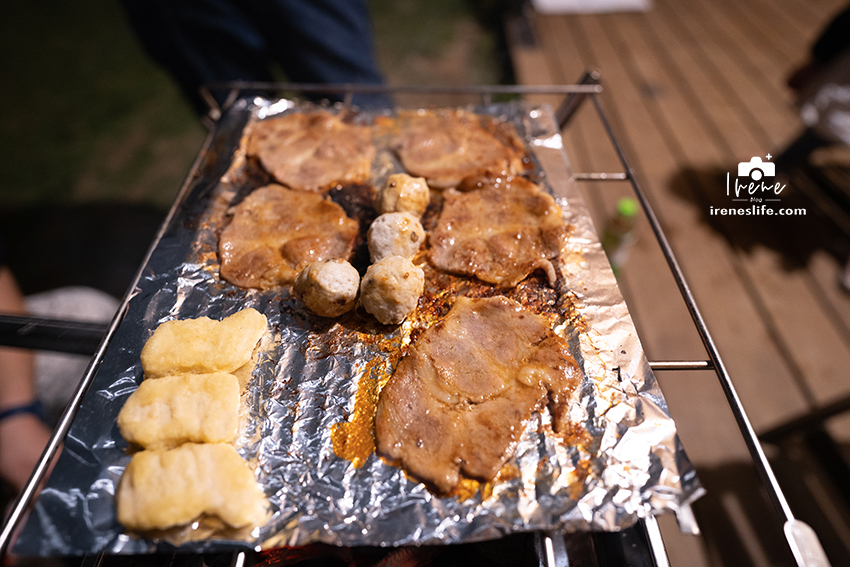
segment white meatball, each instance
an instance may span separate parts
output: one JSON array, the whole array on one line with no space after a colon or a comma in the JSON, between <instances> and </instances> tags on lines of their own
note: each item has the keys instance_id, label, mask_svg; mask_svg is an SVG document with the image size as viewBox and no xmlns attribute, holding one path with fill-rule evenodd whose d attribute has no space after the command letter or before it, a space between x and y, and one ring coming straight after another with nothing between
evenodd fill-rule
<instances>
[{"instance_id":1,"label":"white meatball","mask_svg":"<svg viewBox=\"0 0 850 567\"><path fill-rule=\"evenodd\" d=\"M293 294L304 303L311 310L317 314L326 317L336 317L350 310L355 306L360 280L358 271L347 261L340 259L331 259L310 264L299 273L293 285Z\"/></svg>"},{"instance_id":2,"label":"white meatball","mask_svg":"<svg viewBox=\"0 0 850 567\"><path fill-rule=\"evenodd\" d=\"M419 220L410 213L401 212L383 214L373 221L367 233L367 241L371 259L373 263L390 256L399 256L410 259L414 257L425 238L425 232Z\"/></svg>"},{"instance_id":3,"label":"white meatball","mask_svg":"<svg viewBox=\"0 0 850 567\"><path fill-rule=\"evenodd\" d=\"M408 212L418 217L422 216L430 201L430 194L428 186L424 178L412 177L406 174L394 174L389 176L385 184L376 196L375 207L379 214L394 212Z\"/></svg>"},{"instance_id":4,"label":"white meatball","mask_svg":"<svg viewBox=\"0 0 850 567\"><path fill-rule=\"evenodd\" d=\"M390 256L379 261L369 267L361 283L361 303L365 310L373 315L383 324L399 324L417 307L418 300L424 289L424 272L409 260L399 256Z\"/></svg>"}]
</instances>

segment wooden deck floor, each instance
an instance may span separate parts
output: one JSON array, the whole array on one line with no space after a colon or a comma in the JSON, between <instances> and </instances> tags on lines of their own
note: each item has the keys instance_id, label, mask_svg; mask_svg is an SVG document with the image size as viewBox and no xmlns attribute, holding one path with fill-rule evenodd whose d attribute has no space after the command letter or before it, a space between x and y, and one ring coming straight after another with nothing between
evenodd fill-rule
<instances>
[{"instance_id":1,"label":"wooden deck floor","mask_svg":"<svg viewBox=\"0 0 850 567\"><path fill-rule=\"evenodd\" d=\"M811 167L792 171L782 206L806 207L806 217L711 217L710 207L730 207L725 187L727 171L734 180L738 162L778 154L803 129L784 77L803 61L814 38L844 2L837 0L656 0L652 12L596 15L538 15L531 12L509 23L509 38L518 82L525 84L574 83L588 67L602 72L604 107L666 232L756 430L760 433L850 396L850 297L837 283L850 246L844 213L821 208L805 192L826 177L847 185L847 151L840 150L820 156L814 182ZM750 464L748 452L713 372L657 373L686 448L710 493L694 507L706 537L695 541L677 537L668 523L663 524L673 565L785 565L793 562ZM621 278L622 289L650 360L705 359L706 353L646 222ZM818 465L810 458L812 443L794 438L767 449L796 514L815 526L835 565L850 564L850 517ZM621 171L593 110L585 107L563 132L575 171ZM627 184L583 184L599 226L612 214L617 198L630 192ZM850 446L850 413L827 421L826 429L839 448Z\"/></svg>"}]
</instances>

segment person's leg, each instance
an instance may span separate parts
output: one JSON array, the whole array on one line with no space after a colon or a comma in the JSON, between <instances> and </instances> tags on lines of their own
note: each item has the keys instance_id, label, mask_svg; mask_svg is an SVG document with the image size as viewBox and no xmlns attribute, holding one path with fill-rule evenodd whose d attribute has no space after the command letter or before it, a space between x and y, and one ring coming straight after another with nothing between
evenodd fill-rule
<instances>
[{"instance_id":1,"label":"person's leg","mask_svg":"<svg viewBox=\"0 0 850 567\"><path fill-rule=\"evenodd\" d=\"M290 81L305 83L351 83L381 85L384 81L375 56L371 22L367 0L243 0L242 4L266 39L272 56L279 64ZM363 106L376 107L391 106L391 99L384 94L355 96L354 102ZM338 101L338 97L328 97Z\"/></svg>"},{"instance_id":2,"label":"person's leg","mask_svg":"<svg viewBox=\"0 0 850 567\"><path fill-rule=\"evenodd\" d=\"M0 477L10 483L18 490L24 487L37 463L50 437L50 431L40 418L35 395L34 354L30 351L12 348L0 348ZM0 264L0 313L26 315L23 298L12 273L6 266Z\"/></svg>"},{"instance_id":3,"label":"person's leg","mask_svg":"<svg viewBox=\"0 0 850 567\"><path fill-rule=\"evenodd\" d=\"M148 54L169 72L199 115L205 115L208 107L199 94L200 87L205 84L240 80L251 81L271 81L269 68L270 60L266 42L242 10L228 0L122 0L129 21ZM228 93L216 92L216 99L221 103Z\"/></svg>"}]
</instances>

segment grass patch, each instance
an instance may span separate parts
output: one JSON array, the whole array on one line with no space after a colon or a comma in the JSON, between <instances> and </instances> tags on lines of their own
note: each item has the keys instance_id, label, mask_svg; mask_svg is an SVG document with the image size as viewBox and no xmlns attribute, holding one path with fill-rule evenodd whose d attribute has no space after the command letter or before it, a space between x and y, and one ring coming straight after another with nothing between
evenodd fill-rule
<instances>
[{"instance_id":1,"label":"grass patch","mask_svg":"<svg viewBox=\"0 0 850 567\"><path fill-rule=\"evenodd\" d=\"M371 0L371 6L379 60L390 84L403 85L470 85L499 83L501 72L494 52L497 45L496 34L478 24L474 7L468 2L453 0L432 0L426 3L413 0Z\"/></svg>"},{"instance_id":2,"label":"grass patch","mask_svg":"<svg viewBox=\"0 0 850 567\"><path fill-rule=\"evenodd\" d=\"M168 204L173 198L203 139L204 131L167 76L147 59L129 28L117 3L109 0L82 0L64 3L42 3L11 0L5 4L5 17L0 20L0 49L5 55L0 61L0 75L4 86L0 111L0 172L0 205L97 199L126 199L128 190L143 172L157 168L151 148L155 141L179 140L186 166L146 190L136 190L133 200ZM131 148L119 142L129 138L138 140ZM170 197L163 196L163 183L171 187Z\"/></svg>"}]
</instances>

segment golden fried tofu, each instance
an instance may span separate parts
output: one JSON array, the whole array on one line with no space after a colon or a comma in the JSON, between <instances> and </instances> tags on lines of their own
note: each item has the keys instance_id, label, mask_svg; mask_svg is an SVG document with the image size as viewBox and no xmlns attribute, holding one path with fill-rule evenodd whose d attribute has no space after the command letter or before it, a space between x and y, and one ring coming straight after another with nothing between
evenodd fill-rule
<instances>
[{"instance_id":1,"label":"golden fried tofu","mask_svg":"<svg viewBox=\"0 0 850 567\"><path fill-rule=\"evenodd\" d=\"M175 447L185 442L232 442L237 435L240 389L237 377L226 373L209 374L168 376L153 380L145 380L134 393L130 395L118 416L118 425L122 436L128 441L150 449Z\"/></svg>"},{"instance_id":2,"label":"golden fried tofu","mask_svg":"<svg viewBox=\"0 0 850 567\"><path fill-rule=\"evenodd\" d=\"M142 349L141 359L146 378L188 373L231 372L249 362L256 347L266 330L266 317L256 310L249 308L238 312L220 321L215 321L206 317L195 319L167 321L158 327Z\"/></svg>"},{"instance_id":3,"label":"golden fried tofu","mask_svg":"<svg viewBox=\"0 0 850 567\"><path fill-rule=\"evenodd\" d=\"M143 530L163 529L188 523L203 514L215 516L234 528L259 525L266 520L268 502L259 487L252 471L239 455L232 445L222 443L212 444L186 443L178 448L167 450L146 450L135 454L125 470L116 495L119 522L128 529Z\"/></svg>"}]
</instances>

